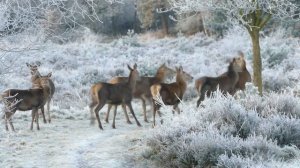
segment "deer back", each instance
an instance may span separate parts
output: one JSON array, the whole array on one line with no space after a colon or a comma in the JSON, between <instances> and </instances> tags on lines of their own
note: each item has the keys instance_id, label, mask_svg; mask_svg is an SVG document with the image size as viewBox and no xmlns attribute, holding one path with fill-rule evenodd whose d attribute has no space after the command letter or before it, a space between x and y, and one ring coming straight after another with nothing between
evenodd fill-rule
<instances>
[{"instance_id":1,"label":"deer back","mask_svg":"<svg viewBox=\"0 0 300 168\"><path fill-rule=\"evenodd\" d=\"M6 90L2 95L2 97L8 97L14 95L16 95L15 99L22 100L22 101L16 105L16 110L24 111L31 110L34 108L38 108L42 107L46 103L45 99L46 95L43 93L45 93L43 89L30 89L26 90L14 89L8 89L10 90Z\"/></svg>"},{"instance_id":2,"label":"deer back","mask_svg":"<svg viewBox=\"0 0 300 168\"><path fill-rule=\"evenodd\" d=\"M107 82L113 84L120 83L126 83L128 81L128 77L114 77Z\"/></svg>"},{"instance_id":3,"label":"deer back","mask_svg":"<svg viewBox=\"0 0 300 168\"><path fill-rule=\"evenodd\" d=\"M176 78L176 82L175 82L168 84L165 83L157 84L152 85L150 89L151 91L152 97L156 97L160 95L161 96L164 103L168 105L172 105L181 100L178 99L182 99L187 87L187 84L184 78L184 74L186 74L187 73L183 71L182 67L178 68L176 68L177 73Z\"/></svg>"},{"instance_id":4,"label":"deer back","mask_svg":"<svg viewBox=\"0 0 300 168\"><path fill-rule=\"evenodd\" d=\"M106 103L113 104L120 104L125 101L126 102L130 102L132 99L132 94L136 84L136 80L139 78L139 74L137 70L137 66L136 63L132 69L129 65L128 67L131 71L129 75L128 79L126 83L118 83L114 84L102 82L95 84L91 87L91 95L93 103L92 104L96 103L100 101L105 101Z\"/></svg>"},{"instance_id":5,"label":"deer back","mask_svg":"<svg viewBox=\"0 0 300 168\"><path fill-rule=\"evenodd\" d=\"M170 68L163 64L158 69L155 76L153 77L143 76L145 77L140 77L140 80L137 80L136 83L133 93L133 95L135 98L139 98L143 95L150 98L151 97L150 86L156 83L160 83L164 81L167 78L172 76L176 74L176 72ZM108 83L116 84L117 83L124 83L128 81L128 77L115 77L110 80L109 81Z\"/></svg>"},{"instance_id":6,"label":"deer back","mask_svg":"<svg viewBox=\"0 0 300 168\"><path fill-rule=\"evenodd\" d=\"M218 77L204 77L199 79L199 80L201 84L201 94L205 94L205 92L208 92L209 95L212 91L216 91L218 87L223 93L227 93L234 94L236 90L235 87L239 79L239 77L238 72L241 71L241 68L239 64L236 60L235 57L229 64L227 72Z\"/></svg>"}]
</instances>

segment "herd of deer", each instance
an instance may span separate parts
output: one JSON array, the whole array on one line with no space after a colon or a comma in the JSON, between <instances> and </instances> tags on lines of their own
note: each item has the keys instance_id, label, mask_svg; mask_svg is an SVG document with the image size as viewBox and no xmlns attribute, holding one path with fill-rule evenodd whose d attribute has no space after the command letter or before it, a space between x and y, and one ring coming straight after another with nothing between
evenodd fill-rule
<instances>
[{"instance_id":1,"label":"herd of deer","mask_svg":"<svg viewBox=\"0 0 300 168\"><path fill-rule=\"evenodd\" d=\"M114 105L114 111L112 127L115 128L115 119L118 105L122 106L126 119L127 123L131 124L127 112L126 107L128 107L138 126L142 126L141 125L135 115L131 102L133 98L141 99L143 108L144 121L148 122L146 111L146 101L152 102L153 118L153 126L155 126L155 119L156 113L161 114L159 110L162 104L155 101L159 99L166 105L173 105L173 113L177 112L180 113L178 106L187 88L187 82L192 81L193 77L184 71L182 67L176 67L176 72L164 64L159 67L154 77L140 77L135 63L133 67L128 66L130 73L128 77L115 77L107 82L100 82L92 85L90 92L92 103L89 105L91 114L91 124L94 124L96 117L100 129L103 129L99 116L99 112L105 104L108 104L108 109L105 120L108 124L109 112ZM8 128L8 122L13 132L14 129L11 118L16 111L32 111L31 130L33 129L33 124L35 121L39 131L39 115L38 110L40 109L45 123L47 123L44 112L44 107L47 103L48 123L52 122L49 111L51 109L49 104L55 92L55 87L51 77L51 73L45 76L41 75L38 70L39 64L33 65L26 63L31 72L31 76L32 88L26 90L14 89L10 89L3 92L0 97L4 104L4 115L6 131ZM245 82L251 82L251 76L247 69L243 53L239 52L237 57L232 59L226 72L217 77L201 77L195 81L195 87L199 96L197 103L198 108L205 97L210 96L212 92L218 89L225 94L230 93L232 96L238 90L245 90ZM166 79L175 75L176 73L176 81L172 83L164 83Z\"/></svg>"}]
</instances>

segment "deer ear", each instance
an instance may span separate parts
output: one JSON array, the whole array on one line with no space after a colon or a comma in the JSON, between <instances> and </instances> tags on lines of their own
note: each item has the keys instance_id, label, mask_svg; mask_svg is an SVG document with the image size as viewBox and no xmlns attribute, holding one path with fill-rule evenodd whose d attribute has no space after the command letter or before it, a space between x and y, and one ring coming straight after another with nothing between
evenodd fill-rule
<instances>
[{"instance_id":1,"label":"deer ear","mask_svg":"<svg viewBox=\"0 0 300 168\"><path fill-rule=\"evenodd\" d=\"M183 67L181 65L179 68L180 71L183 71Z\"/></svg>"},{"instance_id":2,"label":"deer ear","mask_svg":"<svg viewBox=\"0 0 300 168\"><path fill-rule=\"evenodd\" d=\"M128 69L132 71L133 69L127 64Z\"/></svg>"},{"instance_id":3,"label":"deer ear","mask_svg":"<svg viewBox=\"0 0 300 168\"><path fill-rule=\"evenodd\" d=\"M40 61L37 61L36 64L38 67L42 64L41 63Z\"/></svg>"},{"instance_id":4,"label":"deer ear","mask_svg":"<svg viewBox=\"0 0 300 168\"><path fill-rule=\"evenodd\" d=\"M244 53L242 51L238 51L238 53L239 57L244 58Z\"/></svg>"},{"instance_id":5,"label":"deer ear","mask_svg":"<svg viewBox=\"0 0 300 168\"><path fill-rule=\"evenodd\" d=\"M50 78L52 76L52 72L51 72L46 76Z\"/></svg>"},{"instance_id":6,"label":"deer ear","mask_svg":"<svg viewBox=\"0 0 300 168\"><path fill-rule=\"evenodd\" d=\"M137 64L135 63L133 67L135 69L137 69Z\"/></svg>"}]
</instances>

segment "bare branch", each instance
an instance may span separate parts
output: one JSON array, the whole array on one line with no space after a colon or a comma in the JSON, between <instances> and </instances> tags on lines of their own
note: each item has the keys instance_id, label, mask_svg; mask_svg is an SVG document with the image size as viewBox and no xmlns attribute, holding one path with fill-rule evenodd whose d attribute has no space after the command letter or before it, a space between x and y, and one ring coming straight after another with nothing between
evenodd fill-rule
<instances>
[{"instance_id":1,"label":"bare branch","mask_svg":"<svg viewBox=\"0 0 300 168\"><path fill-rule=\"evenodd\" d=\"M251 29L255 27L260 28L264 26L271 16L274 18L283 19L294 19L297 15L299 19L299 7L293 0L265 0L263 1L253 0L196 0L168 0L171 6L171 9L179 15L196 12L207 11L221 10L225 12L229 19L239 22L245 26ZM249 17L249 15L253 15L254 13L255 17L253 16ZM261 17L266 16L268 17ZM252 19L255 18L255 20Z\"/></svg>"}]
</instances>

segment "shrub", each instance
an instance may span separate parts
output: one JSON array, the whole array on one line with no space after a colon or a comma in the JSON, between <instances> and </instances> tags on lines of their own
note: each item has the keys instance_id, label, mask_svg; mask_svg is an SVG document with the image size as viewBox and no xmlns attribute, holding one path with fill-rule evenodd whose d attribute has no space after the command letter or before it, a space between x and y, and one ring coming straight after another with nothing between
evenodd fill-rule
<instances>
[{"instance_id":1,"label":"shrub","mask_svg":"<svg viewBox=\"0 0 300 168\"><path fill-rule=\"evenodd\" d=\"M284 93L280 94L271 93L259 99L253 100L258 97L257 90L249 85L244 93L238 93L239 101L229 95L225 96L219 92L215 92L212 97L204 100L201 108L195 111L188 105L184 105L183 112L179 117L172 118L163 125L154 129L151 135L146 139L149 150L150 157L158 166L167 167L205 167L209 166L232 167L250 167L255 166L270 167L269 161L276 163L288 163L288 161L293 160L299 156L299 148L300 130L300 120L297 116L298 106L294 107L299 100L297 98ZM248 104L249 99L253 101ZM251 92L253 94L246 94ZM289 99L293 101L286 101Z\"/></svg>"}]
</instances>

